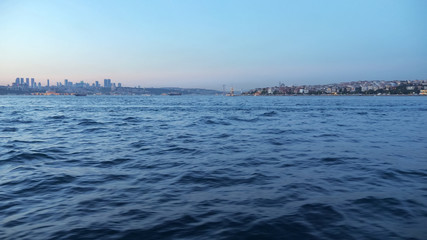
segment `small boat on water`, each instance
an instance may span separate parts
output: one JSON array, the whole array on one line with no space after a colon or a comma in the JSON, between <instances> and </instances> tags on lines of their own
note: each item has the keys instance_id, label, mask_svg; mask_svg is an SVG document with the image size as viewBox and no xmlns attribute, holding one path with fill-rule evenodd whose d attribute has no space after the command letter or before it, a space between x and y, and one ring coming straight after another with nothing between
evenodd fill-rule
<instances>
[{"instance_id":1,"label":"small boat on water","mask_svg":"<svg viewBox=\"0 0 427 240\"><path fill-rule=\"evenodd\" d=\"M81 93L76 93L75 96L87 96L87 94Z\"/></svg>"}]
</instances>

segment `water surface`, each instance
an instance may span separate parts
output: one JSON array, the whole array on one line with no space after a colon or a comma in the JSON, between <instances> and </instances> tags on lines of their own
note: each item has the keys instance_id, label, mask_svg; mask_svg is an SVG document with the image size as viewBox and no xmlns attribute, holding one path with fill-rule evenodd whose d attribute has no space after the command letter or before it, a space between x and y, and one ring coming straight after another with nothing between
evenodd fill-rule
<instances>
[{"instance_id":1,"label":"water surface","mask_svg":"<svg viewBox=\"0 0 427 240\"><path fill-rule=\"evenodd\" d=\"M427 239L427 136L424 131L427 123L427 97L270 97L172 96L152 97L130 96L0 96L0 239Z\"/></svg>"}]
</instances>

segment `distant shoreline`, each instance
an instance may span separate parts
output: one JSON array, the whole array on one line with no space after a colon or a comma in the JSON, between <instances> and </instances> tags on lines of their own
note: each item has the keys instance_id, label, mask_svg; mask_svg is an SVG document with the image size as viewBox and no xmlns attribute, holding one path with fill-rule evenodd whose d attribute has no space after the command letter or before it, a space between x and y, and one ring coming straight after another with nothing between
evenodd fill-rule
<instances>
[{"instance_id":1,"label":"distant shoreline","mask_svg":"<svg viewBox=\"0 0 427 240\"><path fill-rule=\"evenodd\" d=\"M288 86L281 84L278 86L252 89L242 94L244 95L265 96L277 95L281 96L282 95L316 95L314 96L325 95L331 96L340 95L349 95L353 96L358 95L373 95L377 96L398 95L427 95L427 80L386 81L367 81L347 82L324 85L312 85L292 86Z\"/></svg>"}]
</instances>

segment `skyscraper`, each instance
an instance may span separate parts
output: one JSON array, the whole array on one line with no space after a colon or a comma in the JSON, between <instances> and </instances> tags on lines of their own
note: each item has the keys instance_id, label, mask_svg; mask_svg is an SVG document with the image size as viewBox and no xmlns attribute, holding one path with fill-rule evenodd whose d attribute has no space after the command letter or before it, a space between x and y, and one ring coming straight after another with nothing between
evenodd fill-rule
<instances>
[{"instance_id":1,"label":"skyscraper","mask_svg":"<svg viewBox=\"0 0 427 240\"><path fill-rule=\"evenodd\" d=\"M47 87L51 86L50 85L50 81L51 80L47 79Z\"/></svg>"},{"instance_id":2,"label":"skyscraper","mask_svg":"<svg viewBox=\"0 0 427 240\"><path fill-rule=\"evenodd\" d=\"M109 88L111 88L112 84L111 86L111 79L104 79L104 87Z\"/></svg>"},{"instance_id":3,"label":"skyscraper","mask_svg":"<svg viewBox=\"0 0 427 240\"><path fill-rule=\"evenodd\" d=\"M26 78L26 86L28 87L30 85L29 78Z\"/></svg>"},{"instance_id":4,"label":"skyscraper","mask_svg":"<svg viewBox=\"0 0 427 240\"><path fill-rule=\"evenodd\" d=\"M34 88L35 86L35 82L34 78L31 78L31 88Z\"/></svg>"}]
</instances>

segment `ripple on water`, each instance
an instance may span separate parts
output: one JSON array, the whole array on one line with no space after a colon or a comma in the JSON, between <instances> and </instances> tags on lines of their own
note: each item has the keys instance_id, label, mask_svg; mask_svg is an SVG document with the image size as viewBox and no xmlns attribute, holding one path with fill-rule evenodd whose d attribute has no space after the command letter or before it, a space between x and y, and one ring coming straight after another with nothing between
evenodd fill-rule
<instances>
[{"instance_id":1,"label":"ripple on water","mask_svg":"<svg viewBox=\"0 0 427 240\"><path fill-rule=\"evenodd\" d=\"M211 187L215 188L222 187L242 185L264 185L270 180L276 177L267 176L259 173L254 173L247 176L243 176L239 177L235 176L234 177L225 175L211 174L203 172L193 171L194 172L187 173L181 176L176 182L177 184L186 185L202 185L207 187Z\"/></svg>"},{"instance_id":2,"label":"ripple on water","mask_svg":"<svg viewBox=\"0 0 427 240\"><path fill-rule=\"evenodd\" d=\"M87 126L100 125L104 124L103 123L95 121L96 120L88 119L83 119L76 125Z\"/></svg>"},{"instance_id":3,"label":"ripple on water","mask_svg":"<svg viewBox=\"0 0 427 240\"><path fill-rule=\"evenodd\" d=\"M12 163L17 162L15 161L22 162L34 160L42 160L53 159L55 158L45 153L33 152L24 152L22 153L18 153L14 155L9 157L10 158L5 161L9 161Z\"/></svg>"},{"instance_id":4,"label":"ripple on water","mask_svg":"<svg viewBox=\"0 0 427 240\"><path fill-rule=\"evenodd\" d=\"M351 201L351 205L355 213L361 218L365 218L369 215L369 218L378 220L379 219L388 218L403 219L410 218L411 214L407 211L405 209L401 201L395 198L381 198L370 196L362 198Z\"/></svg>"},{"instance_id":5,"label":"ripple on water","mask_svg":"<svg viewBox=\"0 0 427 240\"><path fill-rule=\"evenodd\" d=\"M48 119L61 120L66 118L66 116L64 115L55 115L53 116L49 116Z\"/></svg>"},{"instance_id":6,"label":"ripple on water","mask_svg":"<svg viewBox=\"0 0 427 240\"><path fill-rule=\"evenodd\" d=\"M266 112L260 115L260 116L271 117L277 115L277 112L275 111L268 111L270 112Z\"/></svg>"},{"instance_id":7,"label":"ripple on water","mask_svg":"<svg viewBox=\"0 0 427 240\"><path fill-rule=\"evenodd\" d=\"M2 132L14 132L18 131L18 128L12 127L5 127L7 128L3 128Z\"/></svg>"},{"instance_id":8,"label":"ripple on water","mask_svg":"<svg viewBox=\"0 0 427 240\"><path fill-rule=\"evenodd\" d=\"M138 123L142 121L138 118L136 117L135 117L127 117L123 119L123 121L127 122Z\"/></svg>"}]
</instances>

